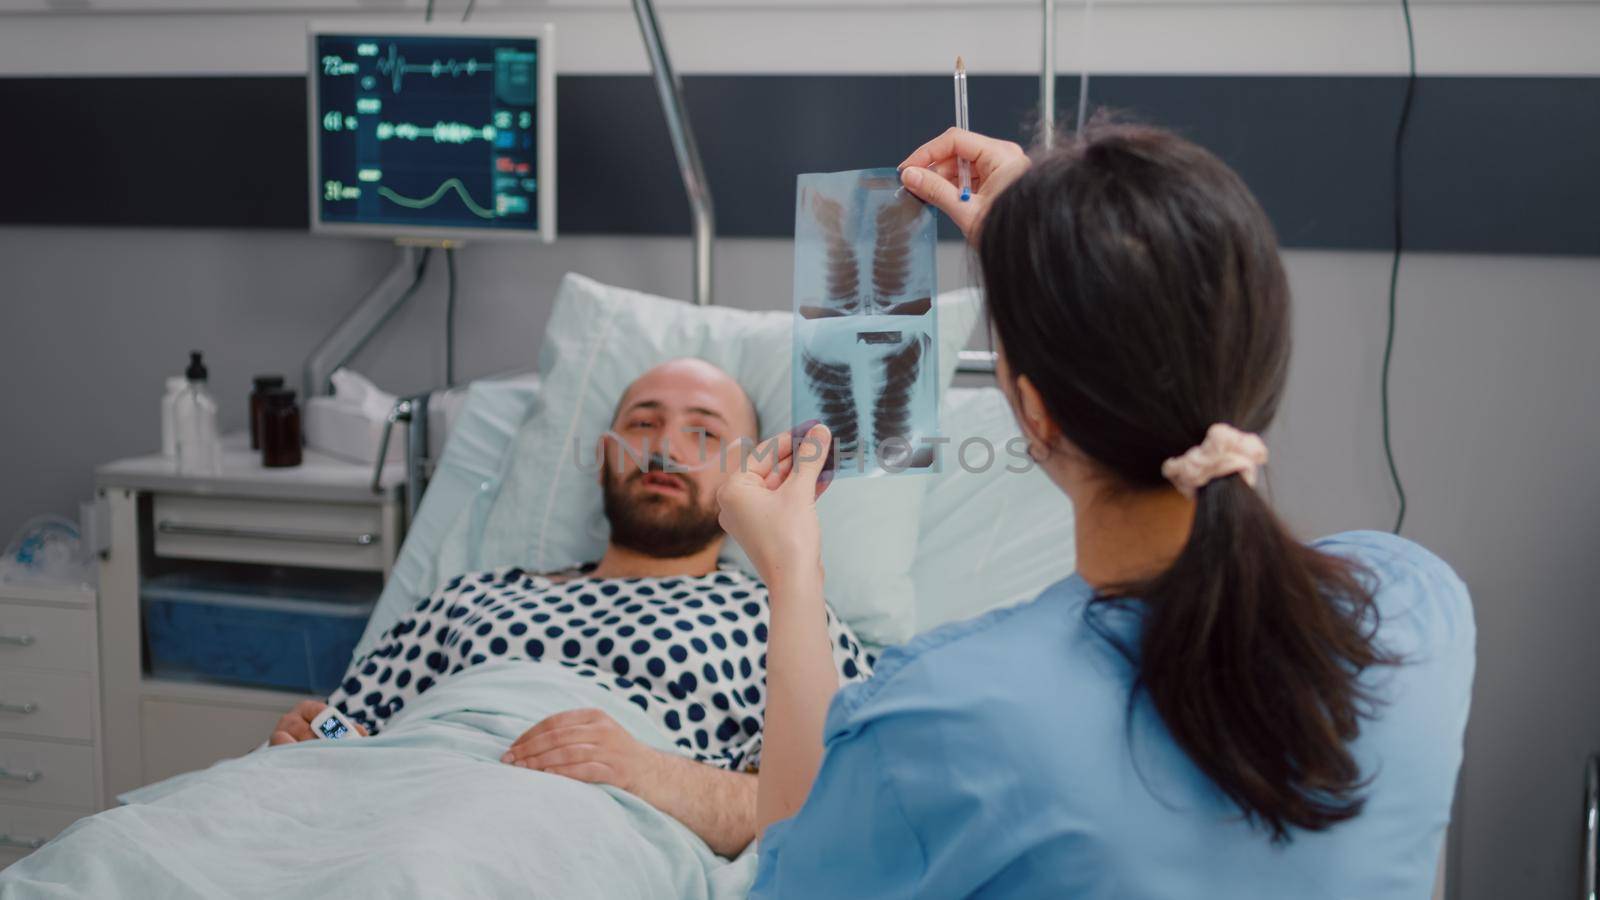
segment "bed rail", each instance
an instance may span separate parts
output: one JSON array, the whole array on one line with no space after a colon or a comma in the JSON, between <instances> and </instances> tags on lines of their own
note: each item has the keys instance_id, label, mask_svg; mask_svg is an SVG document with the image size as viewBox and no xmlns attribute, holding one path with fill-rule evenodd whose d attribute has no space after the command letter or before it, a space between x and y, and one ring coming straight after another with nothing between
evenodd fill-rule
<instances>
[{"instance_id":1,"label":"bed rail","mask_svg":"<svg viewBox=\"0 0 1600 900\"><path fill-rule=\"evenodd\" d=\"M1600 756L1591 756L1586 764L1584 798L1584 838L1582 850L1582 887L1580 895L1583 900L1596 900L1600 895L1600 866L1597 862L1597 857L1600 853Z\"/></svg>"}]
</instances>

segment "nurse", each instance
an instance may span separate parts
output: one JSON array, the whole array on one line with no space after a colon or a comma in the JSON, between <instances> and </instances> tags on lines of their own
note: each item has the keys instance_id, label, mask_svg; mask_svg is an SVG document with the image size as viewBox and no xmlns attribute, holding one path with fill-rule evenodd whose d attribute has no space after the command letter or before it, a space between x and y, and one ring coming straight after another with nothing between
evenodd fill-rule
<instances>
[{"instance_id":1,"label":"nurse","mask_svg":"<svg viewBox=\"0 0 1600 900\"><path fill-rule=\"evenodd\" d=\"M770 589L769 699L757 804L761 858L753 897L1426 898L1432 887L1459 766L1474 663L1474 621L1466 590L1447 565L1419 545L1384 533L1352 532L1303 543L1292 536L1261 494L1266 431L1283 395L1289 355L1289 289L1270 222L1237 175L1201 147L1157 129L1101 124L1031 161L1018 146L953 129L918 149L901 166L905 186L960 224L975 248L998 353L997 377L1037 463L1070 499L1060 514L1075 517L1078 572L1029 602L935 630L884 654L871 681L839 689L828 651L815 498L821 454L780 446L786 460L733 478L720 490L721 522L749 553ZM963 204L953 182L958 158L971 162L978 192Z\"/></svg>"}]
</instances>

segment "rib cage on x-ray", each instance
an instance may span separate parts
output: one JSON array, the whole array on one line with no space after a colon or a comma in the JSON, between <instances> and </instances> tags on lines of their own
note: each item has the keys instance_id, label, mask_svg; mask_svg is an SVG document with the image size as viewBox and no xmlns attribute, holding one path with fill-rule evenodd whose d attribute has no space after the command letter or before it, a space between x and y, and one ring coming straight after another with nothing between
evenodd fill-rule
<instances>
[{"instance_id":1,"label":"rib cage on x-ray","mask_svg":"<svg viewBox=\"0 0 1600 900\"><path fill-rule=\"evenodd\" d=\"M923 353L928 343L927 337L919 335L909 339L898 349L892 351L880 359L879 383L874 411L873 437L875 446L882 448L886 442L894 438L909 439L911 431L911 398L916 385Z\"/></svg>"},{"instance_id":2,"label":"rib cage on x-ray","mask_svg":"<svg viewBox=\"0 0 1600 900\"><path fill-rule=\"evenodd\" d=\"M859 459L858 474L881 474L886 466L896 470L918 465L917 443L937 433L938 386L933 302L935 237L931 210L901 189L894 169L801 176L797 199L795 293L796 321L794 399L797 419L818 418L830 427L840 457ZM841 464L839 475L850 474L850 466Z\"/></svg>"},{"instance_id":3,"label":"rib cage on x-ray","mask_svg":"<svg viewBox=\"0 0 1600 900\"><path fill-rule=\"evenodd\" d=\"M826 268L825 285L820 304L797 302L797 312L809 319L857 315L922 315L931 309L933 278L931 252L926 254L929 271L917 272L913 267L924 261L913 245L919 237L931 237L931 213L915 198L896 188L871 216L849 216L841 200L802 188L798 218L805 218L807 205L823 244ZM862 250L870 248L870 282L862 283Z\"/></svg>"},{"instance_id":4,"label":"rib cage on x-ray","mask_svg":"<svg viewBox=\"0 0 1600 900\"><path fill-rule=\"evenodd\" d=\"M819 400L820 413L818 417L827 425L836 443L844 453L853 454L858 451L859 425L856 415L857 409L854 393L853 372L848 361L829 363L803 353L803 368L812 393Z\"/></svg>"}]
</instances>

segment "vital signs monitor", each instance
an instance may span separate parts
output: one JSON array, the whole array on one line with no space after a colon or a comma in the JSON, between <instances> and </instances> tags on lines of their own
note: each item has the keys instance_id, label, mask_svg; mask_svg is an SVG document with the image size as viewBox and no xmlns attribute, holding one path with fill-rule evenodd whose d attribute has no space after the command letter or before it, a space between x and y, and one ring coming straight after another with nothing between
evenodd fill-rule
<instances>
[{"instance_id":1,"label":"vital signs monitor","mask_svg":"<svg viewBox=\"0 0 1600 900\"><path fill-rule=\"evenodd\" d=\"M339 23L310 24L308 86L312 227L317 232L421 239L512 238L553 240L555 232L555 193L553 28L548 25L494 25Z\"/></svg>"}]
</instances>

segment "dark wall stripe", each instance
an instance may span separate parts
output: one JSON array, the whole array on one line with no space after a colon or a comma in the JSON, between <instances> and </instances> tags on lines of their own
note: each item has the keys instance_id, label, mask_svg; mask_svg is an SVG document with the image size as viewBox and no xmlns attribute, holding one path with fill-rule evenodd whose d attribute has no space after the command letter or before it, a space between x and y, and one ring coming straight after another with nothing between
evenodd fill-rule
<instances>
[{"instance_id":1,"label":"dark wall stripe","mask_svg":"<svg viewBox=\"0 0 1600 900\"><path fill-rule=\"evenodd\" d=\"M299 77L0 78L0 117L12 130L0 149L8 189L0 194L0 223L306 228L305 82ZM1461 78L1424 78L1419 85L1407 159L1408 247L1427 251L1600 254L1600 117L1600 78ZM1389 154L1404 81L1390 77L1100 76L1092 82L1092 101L1181 131L1215 151L1241 172L1271 214L1287 246L1380 249L1390 243ZM721 235L787 237L792 231L795 174L895 163L911 148L947 125L951 117L950 81L939 76L702 76L686 78L688 101L712 183ZM565 233L680 234L688 232L688 213L652 87L644 76L564 76L558 81L559 225ZM1021 138L1032 123L1037 80L1024 76L989 76L971 81L972 124L980 130ZM1076 97L1076 79L1063 76L1059 93L1066 105Z\"/></svg>"},{"instance_id":2,"label":"dark wall stripe","mask_svg":"<svg viewBox=\"0 0 1600 900\"><path fill-rule=\"evenodd\" d=\"M304 228L308 225L305 84L302 78L84 78L0 79L0 115L12 117L0 146L0 169L8 188L0 193L0 220L9 223Z\"/></svg>"}]
</instances>

